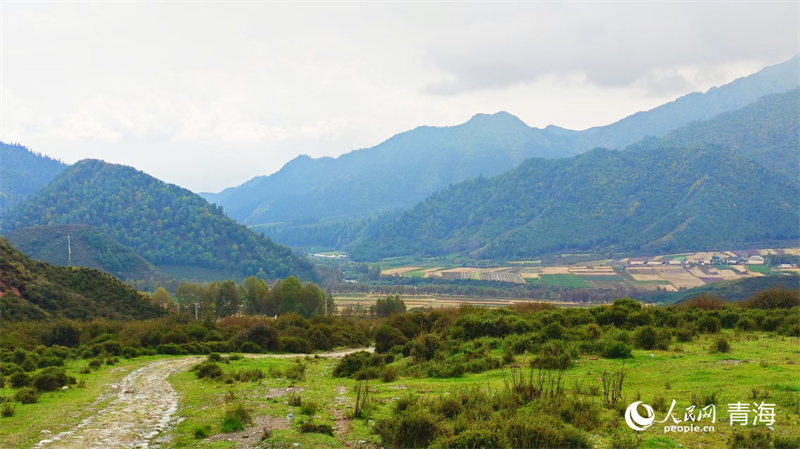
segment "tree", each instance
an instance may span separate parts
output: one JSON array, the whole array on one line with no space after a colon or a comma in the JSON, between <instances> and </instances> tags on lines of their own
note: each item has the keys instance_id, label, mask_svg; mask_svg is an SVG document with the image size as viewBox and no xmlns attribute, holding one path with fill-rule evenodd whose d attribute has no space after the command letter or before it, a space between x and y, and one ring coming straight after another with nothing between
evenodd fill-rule
<instances>
[{"instance_id":1,"label":"tree","mask_svg":"<svg viewBox=\"0 0 800 449\"><path fill-rule=\"evenodd\" d=\"M246 310L247 314L257 314L265 312L266 302L269 295L269 288L264 280L252 276L245 279L242 285L242 296L245 302Z\"/></svg>"},{"instance_id":2,"label":"tree","mask_svg":"<svg viewBox=\"0 0 800 449\"><path fill-rule=\"evenodd\" d=\"M235 314L238 310L241 300L238 288L234 282L230 280L227 280L222 283L216 298L216 312L218 317L225 317Z\"/></svg>"},{"instance_id":3,"label":"tree","mask_svg":"<svg viewBox=\"0 0 800 449\"><path fill-rule=\"evenodd\" d=\"M385 317L397 312L398 313L404 313L406 310L405 302L400 299L399 295L392 296L390 295L383 299L377 299L375 306L375 313L380 317Z\"/></svg>"},{"instance_id":4,"label":"tree","mask_svg":"<svg viewBox=\"0 0 800 449\"><path fill-rule=\"evenodd\" d=\"M306 317L323 313L324 303L326 296L325 292L314 284L309 282L304 285L300 294L298 306L298 312L302 315Z\"/></svg>"},{"instance_id":5,"label":"tree","mask_svg":"<svg viewBox=\"0 0 800 449\"><path fill-rule=\"evenodd\" d=\"M299 298L303 287L300 281L296 278L292 276L289 276L280 283L280 291L281 301L279 311L280 313L295 312L297 311Z\"/></svg>"},{"instance_id":6,"label":"tree","mask_svg":"<svg viewBox=\"0 0 800 449\"><path fill-rule=\"evenodd\" d=\"M167 290L162 287L158 287L153 293L152 298L155 303L163 307L169 307L170 304L173 303L172 297L170 295Z\"/></svg>"}]
</instances>

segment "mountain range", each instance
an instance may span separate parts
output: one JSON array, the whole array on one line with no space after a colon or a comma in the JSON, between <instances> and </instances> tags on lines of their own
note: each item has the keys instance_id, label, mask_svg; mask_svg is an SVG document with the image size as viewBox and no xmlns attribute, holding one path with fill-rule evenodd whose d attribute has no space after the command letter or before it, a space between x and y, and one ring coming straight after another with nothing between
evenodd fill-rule
<instances>
[{"instance_id":1,"label":"mountain range","mask_svg":"<svg viewBox=\"0 0 800 449\"><path fill-rule=\"evenodd\" d=\"M241 185L215 194L203 193L204 198L223 207L229 216L248 225L289 222L306 223L332 218L358 217L414 205L445 186L478 176L490 177L511 169L530 157L551 158L570 157L596 147L622 148L649 136L659 137L694 121L708 119L721 113L737 110L765 95L784 92L798 86L798 56L791 60L703 93L693 93L648 111L640 112L613 124L581 131L573 131L552 126L542 129L530 127L509 113L479 114L462 125L440 128L424 126L399 134L372 148L357 150L338 157L313 159L307 156L298 156L273 175L256 177Z\"/></svg>"},{"instance_id":2,"label":"mountain range","mask_svg":"<svg viewBox=\"0 0 800 449\"><path fill-rule=\"evenodd\" d=\"M534 158L497 177L472 179L445 189L410 209L380 231L353 245L350 255L359 260L408 255L430 256L465 252L478 259L525 260L545 253L622 252L645 254L738 247L748 243L799 238L800 192L797 182L765 168L721 147L685 149L658 148L635 151L597 149L575 157L553 160Z\"/></svg>"}]
</instances>

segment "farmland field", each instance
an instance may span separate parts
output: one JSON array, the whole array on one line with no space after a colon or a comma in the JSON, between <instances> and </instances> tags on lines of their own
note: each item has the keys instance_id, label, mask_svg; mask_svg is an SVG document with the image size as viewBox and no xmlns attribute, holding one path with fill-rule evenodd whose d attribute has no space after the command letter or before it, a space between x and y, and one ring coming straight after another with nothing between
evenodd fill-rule
<instances>
[{"instance_id":1,"label":"farmland field","mask_svg":"<svg viewBox=\"0 0 800 449\"><path fill-rule=\"evenodd\" d=\"M572 274L542 274L541 277L542 281L547 284L562 287L588 287L588 284L579 276Z\"/></svg>"}]
</instances>

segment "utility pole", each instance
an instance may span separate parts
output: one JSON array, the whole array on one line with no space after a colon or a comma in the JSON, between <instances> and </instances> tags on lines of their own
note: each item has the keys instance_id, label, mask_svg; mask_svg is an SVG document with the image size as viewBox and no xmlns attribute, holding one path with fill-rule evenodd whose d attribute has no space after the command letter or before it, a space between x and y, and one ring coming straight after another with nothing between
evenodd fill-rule
<instances>
[{"instance_id":1,"label":"utility pole","mask_svg":"<svg viewBox=\"0 0 800 449\"><path fill-rule=\"evenodd\" d=\"M71 239L69 234L68 237L68 266L71 266Z\"/></svg>"}]
</instances>

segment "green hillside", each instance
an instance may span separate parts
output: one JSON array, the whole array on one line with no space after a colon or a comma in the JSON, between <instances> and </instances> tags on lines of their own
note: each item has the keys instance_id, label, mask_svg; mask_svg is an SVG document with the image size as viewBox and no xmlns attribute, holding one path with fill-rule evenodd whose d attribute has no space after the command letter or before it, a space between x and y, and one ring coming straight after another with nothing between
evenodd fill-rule
<instances>
[{"instance_id":1,"label":"green hillside","mask_svg":"<svg viewBox=\"0 0 800 449\"><path fill-rule=\"evenodd\" d=\"M252 275L273 279L293 275L311 281L315 276L312 265L307 261L296 256L288 249L260 236L225 216L222 211L188 190L158 180L133 168L94 160L83 160L68 168L47 186L4 215L2 219L2 228L7 231L24 227L63 224L83 224L96 227L121 244L130 247L146 260L158 267L165 266L195 267L240 273L242 277Z\"/></svg>"},{"instance_id":2,"label":"green hillside","mask_svg":"<svg viewBox=\"0 0 800 449\"><path fill-rule=\"evenodd\" d=\"M434 256L457 252L480 258L523 260L546 253L617 251L643 253L665 253L741 246L751 242L800 238L797 224L800 219L800 194L797 183L721 148L663 149L625 152L597 149L573 158L557 160L530 159L519 167L494 178L478 178L455 185L436 194L407 211L380 231L354 245L350 255L356 259L374 259L404 255Z\"/></svg>"},{"instance_id":3,"label":"green hillside","mask_svg":"<svg viewBox=\"0 0 800 449\"><path fill-rule=\"evenodd\" d=\"M4 236L13 246L30 258L56 265L67 266L69 261L67 237L70 236L71 248L71 265L101 270L123 280L143 280L163 278L163 274L150 263L138 255L131 249L120 244L96 228L86 225L54 225L22 228L8 232Z\"/></svg>"},{"instance_id":4,"label":"green hillside","mask_svg":"<svg viewBox=\"0 0 800 449\"><path fill-rule=\"evenodd\" d=\"M0 237L0 321L41 320L62 317L77 319L91 319L97 317L103 317L117 319L143 319L161 316L167 314L165 310L151 302L147 296L125 285L117 279L105 273L93 269L76 267L59 267L29 259L10 245L7 240Z\"/></svg>"},{"instance_id":5,"label":"green hillside","mask_svg":"<svg viewBox=\"0 0 800 449\"><path fill-rule=\"evenodd\" d=\"M0 142L0 214L11 208L46 185L59 173L66 168L66 165L57 160L35 153L20 145Z\"/></svg>"},{"instance_id":6,"label":"green hillside","mask_svg":"<svg viewBox=\"0 0 800 449\"><path fill-rule=\"evenodd\" d=\"M694 122L657 139L647 139L628 148L633 150L650 147L697 147L711 144L725 147L750 160L794 179L800 171L800 88L785 93L766 96L740 110L721 114L709 120Z\"/></svg>"}]
</instances>

